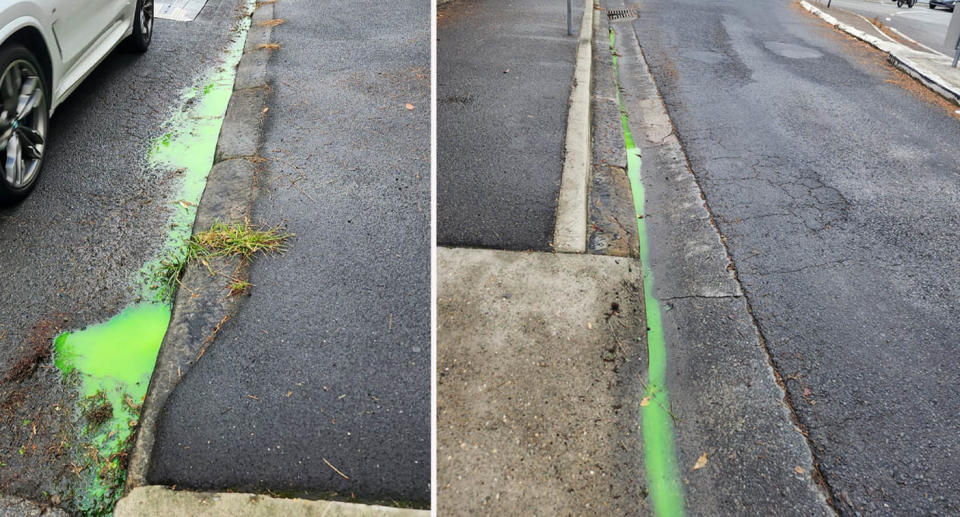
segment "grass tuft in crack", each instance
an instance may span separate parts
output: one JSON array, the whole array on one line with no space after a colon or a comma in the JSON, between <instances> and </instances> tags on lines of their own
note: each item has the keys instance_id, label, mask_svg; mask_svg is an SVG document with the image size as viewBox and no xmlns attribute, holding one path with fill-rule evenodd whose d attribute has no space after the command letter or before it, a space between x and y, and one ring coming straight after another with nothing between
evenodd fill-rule
<instances>
[{"instance_id":1,"label":"grass tuft in crack","mask_svg":"<svg viewBox=\"0 0 960 517\"><path fill-rule=\"evenodd\" d=\"M245 293L253 285L249 282L244 280L239 279L235 279L228 287L230 290L231 295L237 296Z\"/></svg>"},{"instance_id":2,"label":"grass tuft in crack","mask_svg":"<svg viewBox=\"0 0 960 517\"><path fill-rule=\"evenodd\" d=\"M281 232L279 226L265 229L252 227L249 221L230 225L220 222L214 223L209 230L195 234L191 239L188 248L188 254L195 258L202 258L214 256L238 256L245 260L250 259L256 253L269 253L286 251L285 241L294 235Z\"/></svg>"},{"instance_id":3,"label":"grass tuft in crack","mask_svg":"<svg viewBox=\"0 0 960 517\"><path fill-rule=\"evenodd\" d=\"M199 261L209 267L207 260L216 257L234 256L240 257L242 261L250 261L256 253L280 253L286 250L286 242L294 234L281 231L280 226L268 227L255 227L246 219L244 222L231 224L220 222L214 223L209 230L196 233L184 244L184 248L160 261L157 283L162 284L165 289L171 290L180 279L187 264L191 261ZM237 295L246 292L253 284L235 275L228 286L232 294Z\"/></svg>"}]
</instances>

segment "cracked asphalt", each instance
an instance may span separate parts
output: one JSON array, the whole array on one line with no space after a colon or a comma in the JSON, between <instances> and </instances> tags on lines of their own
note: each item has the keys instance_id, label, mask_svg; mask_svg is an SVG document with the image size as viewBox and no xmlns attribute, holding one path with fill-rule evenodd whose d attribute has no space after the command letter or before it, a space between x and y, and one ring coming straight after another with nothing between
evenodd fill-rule
<instances>
[{"instance_id":1,"label":"cracked asphalt","mask_svg":"<svg viewBox=\"0 0 960 517\"><path fill-rule=\"evenodd\" d=\"M180 93L217 62L219 51L226 43L240 3L236 0L210 0L194 22L156 21L154 39L148 52L141 55L115 50L54 113L44 169L35 192L23 204L0 211L0 266L4 272L0 292L3 308L0 318L0 484L0 493L53 503L64 499L70 456L56 447L69 434L71 396L63 390L58 371L44 357L25 379L10 379L8 369L22 359L32 359L31 349L49 347L58 331L75 329L107 320L135 300L136 271L160 249L177 184L173 171L149 170L144 163L151 141L165 133L162 124L179 104ZM37 424L37 428L21 425L25 419Z\"/></svg>"},{"instance_id":2,"label":"cracked asphalt","mask_svg":"<svg viewBox=\"0 0 960 517\"><path fill-rule=\"evenodd\" d=\"M957 109L893 69L877 51L834 31L789 1L719 3L647 0L633 25L693 170L727 246L775 367L784 382L837 510L844 515L875 514L957 515L960 511L960 370L955 359L960 351L960 244L956 237L960 231L960 147L947 142L958 134Z\"/></svg>"}]
</instances>

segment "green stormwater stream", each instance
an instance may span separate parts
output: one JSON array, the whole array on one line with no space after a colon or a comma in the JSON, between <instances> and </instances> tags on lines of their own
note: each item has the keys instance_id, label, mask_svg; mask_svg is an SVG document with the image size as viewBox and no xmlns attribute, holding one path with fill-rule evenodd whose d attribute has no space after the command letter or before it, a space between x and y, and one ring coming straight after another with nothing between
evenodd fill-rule
<instances>
[{"instance_id":1,"label":"green stormwater stream","mask_svg":"<svg viewBox=\"0 0 960 517\"><path fill-rule=\"evenodd\" d=\"M618 57L615 50L615 33L611 28L609 36L627 157L627 172L631 187L637 219L640 257L641 262L647 332L648 358L648 380L645 390L645 403L641 407L641 417L644 457L648 485L655 515L662 517L684 516L684 500L682 488L679 482L673 437L673 417L670 410L667 386L667 356L660 304L654 294L654 278L649 259L649 248L644 218L644 206L645 196L641 172L641 154L634 142L629 126L619 81Z\"/></svg>"},{"instance_id":2,"label":"green stormwater stream","mask_svg":"<svg viewBox=\"0 0 960 517\"><path fill-rule=\"evenodd\" d=\"M247 15L238 22L217 66L206 73L194 86L181 92L177 111L163 124L167 133L154 140L146 159L146 167L176 176L179 188L169 200L172 209L158 253L140 269L132 281L138 301L106 322L59 335L54 341L54 362L68 384L77 388L79 398L76 414L75 465L81 470L70 481L72 506L76 512L85 515L110 515L126 479L126 455L131 446L141 407L170 318L175 285L160 280L164 262L184 260L197 208L212 164L222 122L232 91L237 66L251 20ZM253 2L247 1L247 8L252 10Z\"/></svg>"}]
</instances>

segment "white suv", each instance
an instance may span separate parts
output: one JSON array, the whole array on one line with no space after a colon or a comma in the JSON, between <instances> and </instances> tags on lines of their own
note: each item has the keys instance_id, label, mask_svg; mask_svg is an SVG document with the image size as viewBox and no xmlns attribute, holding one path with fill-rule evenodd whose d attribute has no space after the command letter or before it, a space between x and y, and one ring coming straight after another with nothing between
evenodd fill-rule
<instances>
[{"instance_id":1,"label":"white suv","mask_svg":"<svg viewBox=\"0 0 960 517\"><path fill-rule=\"evenodd\" d=\"M106 56L122 41L136 51L145 51L150 44L154 18L153 0L0 0L0 204L11 204L23 199L34 187L43 162L43 155L49 120L55 109Z\"/></svg>"}]
</instances>

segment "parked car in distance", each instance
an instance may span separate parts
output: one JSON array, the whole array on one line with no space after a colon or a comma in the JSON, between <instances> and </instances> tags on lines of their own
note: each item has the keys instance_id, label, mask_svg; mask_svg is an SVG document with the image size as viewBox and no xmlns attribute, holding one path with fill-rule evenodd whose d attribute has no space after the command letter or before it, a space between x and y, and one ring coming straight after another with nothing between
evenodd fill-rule
<instances>
[{"instance_id":1,"label":"parked car in distance","mask_svg":"<svg viewBox=\"0 0 960 517\"><path fill-rule=\"evenodd\" d=\"M0 205L8 205L24 199L36 185L43 163L50 118L56 109L95 68L107 56L122 42L135 51L146 52L152 38L154 15L154 0L0 0Z\"/></svg>"},{"instance_id":2,"label":"parked car in distance","mask_svg":"<svg viewBox=\"0 0 960 517\"><path fill-rule=\"evenodd\" d=\"M937 7L945 7L951 12L953 12L956 4L957 0L929 0L929 8L934 9Z\"/></svg>"}]
</instances>

